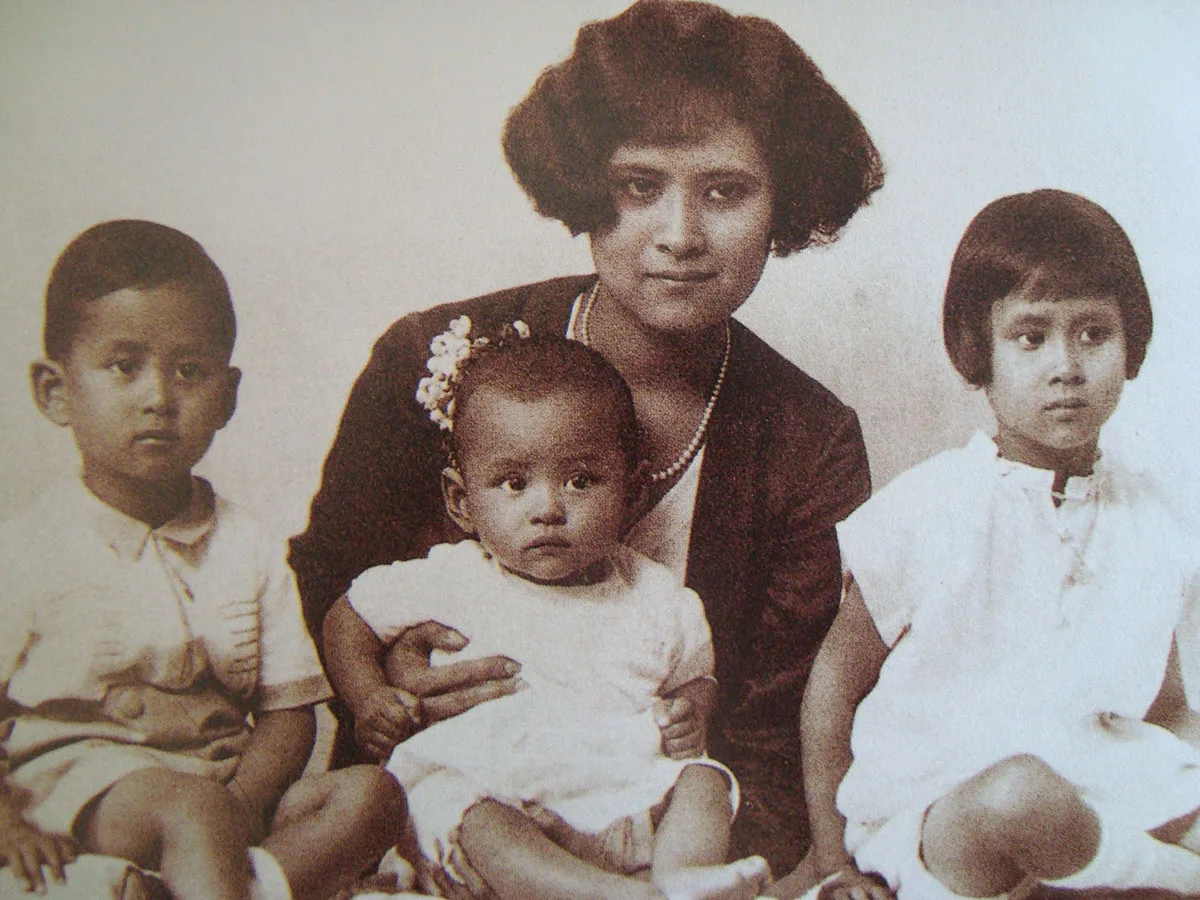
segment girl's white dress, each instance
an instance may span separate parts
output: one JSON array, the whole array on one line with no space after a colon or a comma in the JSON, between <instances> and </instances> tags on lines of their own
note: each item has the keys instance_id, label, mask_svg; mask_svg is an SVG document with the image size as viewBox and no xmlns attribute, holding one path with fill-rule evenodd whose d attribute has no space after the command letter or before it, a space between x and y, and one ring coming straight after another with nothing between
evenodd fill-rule
<instances>
[{"instance_id":1,"label":"girl's white dress","mask_svg":"<svg viewBox=\"0 0 1200 900\"><path fill-rule=\"evenodd\" d=\"M1091 477L1069 479L1059 507L1050 494L1053 473L1001 459L992 440L979 433L965 447L940 454L899 477L838 527L844 566L854 575L881 637L891 648L874 689L857 709L852 732L853 763L838 792L838 807L848 820L848 844L861 843L896 815L919 813L959 783L1003 758L1022 753L1035 754L1082 789L1090 803L1146 830L1200 806L1200 754L1164 730L1141 723L1160 689L1174 640L1192 707L1200 700L1200 607L1197 603L1198 546L1177 520L1156 484L1101 457Z\"/></svg>"},{"instance_id":2,"label":"girl's white dress","mask_svg":"<svg viewBox=\"0 0 1200 900\"><path fill-rule=\"evenodd\" d=\"M351 605L385 643L413 624L433 619L460 630L471 642L454 659L502 654L520 662L527 688L425 729L397 747L387 766L406 789L412 820L426 858L453 873L451 856L464 812L481 799L490 798L518 807L534 801L558 814L579 832L596 835L631 817L644 820L664 798L686 765L698 763L726 769L708 759L675 761L664 756L652 706L657 698L692 680L713 675L711 637L700 600L666 568L622 546L613 552L611 577L598 584L565 587L534 584L505 571L474 541L435 546L425 558L372 569L356 579L348 595Z\"/></svg>"}]
</instances>

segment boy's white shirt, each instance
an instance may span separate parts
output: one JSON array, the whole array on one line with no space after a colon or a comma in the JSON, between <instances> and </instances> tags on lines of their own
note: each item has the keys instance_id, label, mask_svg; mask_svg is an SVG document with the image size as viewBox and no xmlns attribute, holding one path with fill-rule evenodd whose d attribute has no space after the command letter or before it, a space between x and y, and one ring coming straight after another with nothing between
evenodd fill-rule
<instances>
[{"instance_id":1,"label":"boy's white shirt","mask_svg":"<svg viewBox=\"0 0 1200 900\"><path fill-rule=\"evenodd\" d=\"M7 697L27 706L68 696L100 701L107 686L100 665L129 656L153 682L168 688L184 688L207 663L234 693L250 699L257 710L305 705L326 699L331 692L302 619L293 577L284 559L284 541L271 538L250 516L197 480L193 501L179 517L154 530L97 500L77 478L60 480L26 513L0 526L0 570L7 572L4 603L0 604L0 685L7 685ZM263 634L269 635L267 653L259 652ZM178 616L162 614L173 605Z\"/></svg>"},{"instance_id":2,"label":"boy's white shirt","mask_svg":"<svg viewBox=\"0 0 1200 900\"><path fill-rule=\"evenodd\" d=\"M1175 633L1190 704L1196 706L1200 679L1196 572L1200 569L1200 549L1172 515L1158 485L1101 458L1092 477L1068 480L1062 505L1056 509L1050 496L1053 473L999 459L993 441L978 433L965 448L944 452L902 475L838 527L844 565L854 575L881 636L892 649L874 689L857 709L852 736L853 764L838 793L839 808L851 821L876 823L903 809L927 805L955 784L1014 752L1035 752L1069 769L1076 749L1091 742L1096 712L1110 712L1140 720L1157 695Z\"/></svg>"}]
</instances>

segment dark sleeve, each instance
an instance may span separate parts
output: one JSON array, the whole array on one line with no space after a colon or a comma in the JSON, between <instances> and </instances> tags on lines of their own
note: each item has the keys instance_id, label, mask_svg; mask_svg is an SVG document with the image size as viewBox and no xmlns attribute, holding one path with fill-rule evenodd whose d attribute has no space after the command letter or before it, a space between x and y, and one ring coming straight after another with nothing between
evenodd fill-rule
<instances>
[{"instance_id":1,"label":"dark sleeve","mask_svg":"<svg viewBox=\"0 0 1200 900\"><path fill-rule=\"evenodd\" d=\"M840 556L835 526L868 498L871 488L867 456L857 415L844 405L831 420L816 451L806 459L783 448L769 456L783 467L793 466L782 477L766 479L773 487L762 509L761 536L753 564L761 606L750 640L749 667L735 718L764 727L757 737L789 756L795 752L795 723L800 699L816 653L838 610L842 580Z\"/></svg>"},{"instance_id":2,"label":"dark sleeve","mask_svg":"<svg viewBox=\"0 0 1200 900\"><path fill-rule=\"evenodd\" d=\"M740 626L726 638L738 641L736 662L728 682L722 681L723 706L714 718L713 755L734 770L742 789L742 802L732 835L735 854L764 854L776 872L788 872L798 863L809 841L800 757L799 708L815 655L835 616L840 601L841 567L835 526L870 495L870 480L865 448L856 414L826 394L806 392L798 404L781 403L773 409L766 435L750 466L756 488L743 590L729 599L739 607Z\"/></svg>"},{"instance_id":3,"label":"dark sleeve","mask_svg":"<svg viewBox=\"0 0 1200 900\"><path fill-rule=\"evenodd\" d=\"M430 338L419 314L402 319L378 340L367 365L352 388L335 439L324 466L320 488L311 505L307 530L291 540L289 561L296 574L308 628L318 640L324 614L358 574L375 565L422 555L438 538L431 536L446 527L440 491L440 471L444 464L439 432L413 398L417 382L424 372Z\"/></svg>"}]
</instances>

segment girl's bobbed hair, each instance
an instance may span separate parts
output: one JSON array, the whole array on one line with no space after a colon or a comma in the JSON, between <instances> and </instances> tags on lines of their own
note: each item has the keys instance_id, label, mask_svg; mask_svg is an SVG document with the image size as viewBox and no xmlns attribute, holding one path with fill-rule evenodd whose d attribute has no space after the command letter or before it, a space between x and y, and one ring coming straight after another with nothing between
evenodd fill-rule
<instances>
[{"instance_id":1,"label":"girl's bobbed hair","mask_svg":"<svg viewBox=\"0 0 1200 900\"><path fill-rule=\"evenodd\" d=\"M588 233L612 222L615 215L606 169L617 147L632 140L671 144L702 136L716 116L728 115L751 130L770 164L775 197L771 238L773 252L782 256L815 243L829 243L883 181L883 167L877 151L857 114L826 80L802 49L775 23L753 16L735 16L711 4L686 0L640 0L616 18L586 24L579 31L571 57L544 70L525 99L510 112L502 141L508 165L540 214L561 220L573 234Z\"/></svg>"},{"instance_id":2,"label":"girl's bobbed hair","mask_svg":"<svg viewBox=\"0 0 1200 900\"><path fill-rule=\"evenodd\" d=\"M1126 346L1126 378L1135 378L1144 360L1153 325L1151 305L1137 256L1127 234L1106 210L1082 196L1059 190L1044 189L1000 198L985 206L968 225L953 258L943 305L943 339L953 365L968 383L981 387L990 381L992 364L991 310L994 303L1014 293L1034 300L1051 300L1078 297L1114 298L1120 307Z\"/></svg>"}]
</instances>

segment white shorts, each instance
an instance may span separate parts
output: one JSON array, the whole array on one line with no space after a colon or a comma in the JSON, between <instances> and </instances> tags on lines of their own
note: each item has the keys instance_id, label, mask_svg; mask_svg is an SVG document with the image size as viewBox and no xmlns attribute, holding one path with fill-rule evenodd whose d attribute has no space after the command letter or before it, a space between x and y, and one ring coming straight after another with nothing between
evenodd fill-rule
<instances>
[{"instance_id":1,"label":"white shorts","mask_svg":"<svg viewBox=\"0 0 1200 900\"><path fill-rule=\"evenodd\" d=\"M1200 808L1200 751L1159 726L1104 713L1073 731L1064 731L1061 741L1047 741L1048 757L1044 761L1078 789L1081 798L1097 813L1103 829L1106 820L1147 831ZM923 823L929 806L906 809L882 823L847 823L845 842L860 871L877 873L884 878L900 900L962 900L926 870L921 853Z\"/></svg>"}]
</instances>

